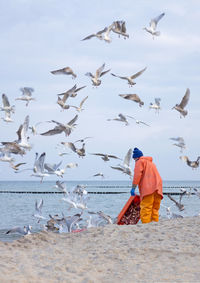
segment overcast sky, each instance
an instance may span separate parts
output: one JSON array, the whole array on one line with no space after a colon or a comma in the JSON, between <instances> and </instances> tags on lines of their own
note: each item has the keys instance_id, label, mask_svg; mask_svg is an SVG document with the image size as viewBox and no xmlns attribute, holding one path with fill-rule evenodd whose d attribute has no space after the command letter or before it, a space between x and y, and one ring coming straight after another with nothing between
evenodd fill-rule
<instances>
[{"instance_id":1,"label":"overcast sky","mask_svg":"<svg viewBox=\"0 0 200 283\"><path fill-rule=\"evenodd\" d=\"M0 133L1 141L12 141L17 139L16 132L28 113L30 117L30 125L52 119L64 123L69 122L76 114L75 108L71 108L62 112L56 103L58 94L68 90L76 83L78 87L87 86L74 98L70 98L69 104L78 105L83 98L88 96L82 111L79 115L76 128L69 137L65 137L64 133L50 137L38 135L34 136L29 133L32 150L23 157L15 156L16 162L28 162L23 168L29 168L33 166L35 152L41 153L46 151L46 163L57 163L63 160L61 168L70 162L76 162L80 165L75 169L69 169L64 176L64 180L96 180L91 176L99 172L103 172L108 180L129 180L129 177L116 170L109 168L118 164L116 160L105 162L99 157L89 153L106 153L118 156L123 159L129 148L137 147L143 151L144 155L152 157L161 175L164 180L200 180L200 169L193 170L180 160L180 155L185 155L194 161L200 154L199 114L200 96L200 74L199 70L200 60L200 1L140 1L115 1L114 6L112 1L40 1L16 0L14 1L0 1L0 32L1 36L0 53L1 58L0 73L0 84L1 94L5 93L8 97L11 105L15 105L16 111L12 116L14 123L7 123L0 119ZM111 33L112 40L110 44L95 38L85 41L81 41L84 37L98 31L111 24L114 20L125 20L129 39L119 38L117 34ZM146 67L146 71L136 79L136 84L131 89L125 80L113 77L108 73L102 77L102 84L97 88L93 88L89 77L85 76L86 72L94 72L105 62L105 69L122 76L131 75ZM56 145L63 141L73 141L87 136L94 138L86 140L86 156L82 159L67 148L68 155L60 157ZM29 171L16 175L8 163L0 162L0 168L1 180L36 180ZM188 114L185 118L180 119L179 113L171 108L180 102L188 87L192 95L187 106ZM128 127L122 123L114 121L107 121L108 118L115 118L120 113L132 116L149 124L150 127L136 124L133 119ZM149 25L150 20L164 12L165 16L159 21L157 29L162 33L154 39L143 28ZM29 106L25 107L25 101L14 101L21 93L19 89L26 86L34 88L33 96L36 100L30 102ZM71 76L53 76L50 71L71 66L78 77L73 81ZM135 102L123 99L118 94L137 93L144 102L144 106L140 108ZM179 136L185 138L186 148L182 154L169 138ZM157 97L161 98L161 112L157 115L153 109L149 110L149 104ZM44 123L38 126L38 133L46 131L55 125ZM45 180L57 180L56 175ZM131 159L131 167L134 168L134 163ZM2 118L5 112L0 112Z\"/></svg>"}]
</instances>

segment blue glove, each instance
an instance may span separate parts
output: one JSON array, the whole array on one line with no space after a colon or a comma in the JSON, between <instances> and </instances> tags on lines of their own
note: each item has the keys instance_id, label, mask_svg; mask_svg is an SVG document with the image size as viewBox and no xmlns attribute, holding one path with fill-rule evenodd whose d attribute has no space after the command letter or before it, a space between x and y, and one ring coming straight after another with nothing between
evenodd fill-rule
<instances>
[{"instance_id":1,"label":"blue glove","mask_svg":"<svg viewBox=\"0 0 200 283\"><path fill-rule=\"evenodd\" d=\"M132 188L130 192L131 194L131 196L135 196L135 188Z\"/></svg>"}]
</instances>

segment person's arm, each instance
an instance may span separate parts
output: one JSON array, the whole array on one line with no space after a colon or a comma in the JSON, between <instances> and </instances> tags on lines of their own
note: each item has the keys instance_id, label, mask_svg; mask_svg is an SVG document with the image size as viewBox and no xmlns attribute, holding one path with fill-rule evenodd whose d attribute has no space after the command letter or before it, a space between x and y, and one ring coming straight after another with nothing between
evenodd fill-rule
<instances>
[{"instance_id":1,"label":"person's arm","mask_svg":"<svg viewBox=\"0 0 200 283\"><path fill-rule=\"evenodd\" d=\"M134 175L132 183L132 188L130 192L132 196L135 196L135 189L139 183L142 176L143 168L142 163L139 159L135 164Z\"/></svg>"}]
</instances>

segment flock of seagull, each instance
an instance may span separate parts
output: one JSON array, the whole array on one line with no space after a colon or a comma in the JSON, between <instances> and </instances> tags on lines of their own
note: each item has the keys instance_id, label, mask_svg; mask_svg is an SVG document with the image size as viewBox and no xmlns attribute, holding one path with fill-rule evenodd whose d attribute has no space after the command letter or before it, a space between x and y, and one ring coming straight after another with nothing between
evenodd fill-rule
<instances>
[{"instance_id":1,"label":"flock of seagull","mask_svg":"<svg viewBox=\"0 0 200 283\"><path fill-rule=\"evenodd\" d=\"M45 177L52 175L62 178L68 168L77 168L78 163L68 163L61 169L62 161L56 164L46 163L45 161L46 155L45 151L41 154L35 153L35 158L32 168L27 168L20 170L21 166L27 164L23 162L15 164L13 155L19 155L23 157L26 153L32 149L30 142L29 129L33 135L51 136L63 133L67 138L76 129L79 113L83 111L83 105L87 102L88 96L84 97L78 106L68 104L69 99L73 99L77 96L78 92L85 88L86 86L79 87L75 84L72 88L63 93L58 94L57 103L63 112L73 107L77 113L68 123L63 123L55 120L39 122L30 127L30 118L28 114L17 130L17 138L13 141L2 141L0 148L0 161L9 163L11 167L17 174L29 170L33 172L31 176L40 178L41 183ZM114 21L112 24L95 33L89 35L81 40L84 41L94 38L110 43L112 41L110 35L112 33L118 34L118 36L128 40L129 36L127 32L125 21ZM105 163L111 159L117 160L121 160L121 163L110 167L127 175L132 179L132 170L130 166L130 162L132 153L132 149L130 148L123 159L112 154L108 153L89 153L92 155L99 156ZM61 219L56 216L51 216L45 227L54 227L53 229L61 231L72 231L72 226L79 222L82 214L76 214L70 218L63 215ZM70 193L63 189L63 184L57 181L56 188L62 191L66 196L62 200L76 208L86 209L86 199L82 189L82 194L76 192ZM60 142L60 145L67 149L69 149L83 159L86 155L85 144L85 140L93 137L86 137L74 142ZM0 109L6 115L1 119L7 123L15 122L12 118L15 112L15 105L11 105L6 94L2 94L2 105ZM103 76L109 73L111 69L105 70L105 62L94 72L87 72L85 75L90 78L93 87L100 87ZM190 90L187 88L182 100L172 108L180 113L180 118L184 117L189 113L186 109L190 96ZM158 22L164 17L165 13L163 13L151 20L149 26L143 29L151 34L153 39L161 34L157 29ZM147 68L146 67L132 75L124 76L112 73L111 75L122 80L126 81L131 88L136 84L135 80L145 72ZM28 107L30 102L36 100L33 96L34 89L30 87L24 87L20 89L23 94L15 99L27 102L24 106ZM131 119L140 124L150 127L150 125L133 117L119 113L117 117L107 119L107 121L116 121L121 122L128 126ZM52 75L67 75L76 80L77 76L70 66L51 71ZM143 107L144 103L138 95L133 93L127 94L119 94L120 98L138 103L139 107ZM189 166L193 168L199 167L199 156L196 161L190 161L186 155L179 157ZM175 137L170 139L177 142L173 145L177 145L181 150L182 153L185 148L185 143L183 137ZM158 114L161 108L160 104L161 98L155 98L155 102L149 105L149 109L154 109ZM43 201L35 204L36 211L35 218L42 219L41 209L42 211ZM6 233L17 232L24 234L28 234L32 228L28 226L23 229L18 227ZM37 128L42 122L53 126L49 129L39 134ZM92 176L95 177L105 177L101 171ZM63 156L69 152L62 152L58 155ZM90 225L92 225L92 213L90 216ZM98 217L102 217L103 213L97 213ZM76 145L77 142L81 143L81 148ZM107 222L111 223L111 219Z\"/></svg>"}]
</instances>

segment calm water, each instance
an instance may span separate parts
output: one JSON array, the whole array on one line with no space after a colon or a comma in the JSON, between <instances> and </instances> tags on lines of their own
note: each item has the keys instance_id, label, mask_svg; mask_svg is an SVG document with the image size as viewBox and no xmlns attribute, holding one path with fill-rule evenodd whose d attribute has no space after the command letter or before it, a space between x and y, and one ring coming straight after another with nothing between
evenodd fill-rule
<instances>
[{"instance_id":1,"label":"calm water","mask_svg":"<svg viewBox=\"0 0 200 283\"><path fill-rule=\"evenodd\" d=\"M9 241L19 237L18 235L5 235L6 231L14 226L18 226L22 227L29 224L33 226L33 231L37 233L41 228L39 223L38 225L32 215L35 213L35 200L39 200L42 198L44 202L43 211L43 215L48 219L49 214L57 214L61 215L62 211L66 215L72 215L81 211L74 209L69 210L69 205L60 199L64 196L61 194L33 194L29 193L25 194L0 193L1 208L0 221L0 240L5 241ZM130 196L130 188L131 182L129 181L66 181L67 188L75 187L78 184L85 184L88 192L126 192L122 194L89 194L88 207L89 210L100 211L100 210L114 218L117 216ZM13 181L5 182L0 182L0 191L8 191L41 192L56 192L58 191L52 187L55 185L55 181L50 181L41 183L34 181ZM180 214L184 216L193 216L200 213L200 199L195 195L189 196L191 197L184 196L182 202L185 206L185 210L181 214L170 199L165 195L162 204L166 206L172 206L172 211ZM163 192L179 192L181 187L195 187L200 188L200 181L166 181L163 183L164 187ZM166 209L161 206L160 213L161 217L166 217ZM86 220L88 216L87 212L83 212L83 219ZM179 196L172 196L178 201ZM40 224L46 224L45 219Z\"/></svg>"}]
</instances>

